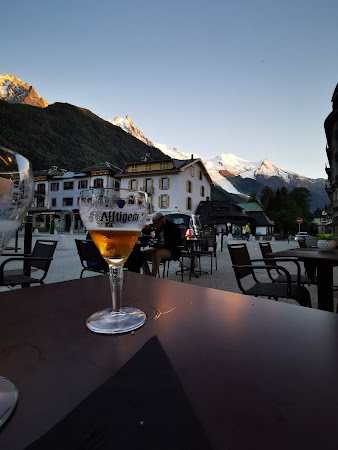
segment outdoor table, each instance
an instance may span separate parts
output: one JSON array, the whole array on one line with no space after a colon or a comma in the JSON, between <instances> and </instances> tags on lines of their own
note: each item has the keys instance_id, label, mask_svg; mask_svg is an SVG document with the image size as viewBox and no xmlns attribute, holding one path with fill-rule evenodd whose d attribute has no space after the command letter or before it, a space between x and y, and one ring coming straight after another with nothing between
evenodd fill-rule
<instances>
[{"instance_id":1,"label":"outdoor table","mask_svg":"<svg viewBox=\"0 0 338 450\"><path fill-rule=\"evenodd\" d=\"M311 450L338 448L337 418L338 316L329 312L177 282L126 272L124 283L124 304L136 306L146 312L147 320L144 326L130 333L117 335L102 335L93 333L86 328L85 321L93 312L110 306L109 278L105 275L0 293L0 374L12 380L19 389L19 399L15 412L0 431L0 449L23 449L44 434L107 380L114 382L117 371L133 360L135 354L156 335L172 366L192 411L210 443L213 450L237 449L283 450L301 447ZM109 422L112 448L121 426L116 419ZM175 424L164 422L167 431L157 448L165 448L166 439L175 432ZM113 396L107 405L102 405L104 415L120 411ZM139 387L146 397L144 408L153 400L152 387L145 384ZM136 389L138 381L130 375L119 386L125 389ZM154 412L159 419L168 412L166 402ZM156 443L149 442L134 448L156 448ZM160 388L164 399L168 384L164 380ZM173 448L189 450L182 444ZM154 400L161 401L161 394ZM96 425L95 420L88 427Z\"/></svg>"},{"instance_id":2,"label":"outdoor table","mask_svg":"<svg viewBox=\"0 0 338 450\"><path fill-rule=\"evenodd\" d=\"M318 304L319 309L327 311L334 311L333 292L333 267L338 265L338 250L330 251L324 251L320 252L317 248L299 248L295 249L290 249L272 253L271 255L277 257L288 257L290 256L295 257L304 262L310 262L316 265L317 271Z\"/></svg>"}]
</instances>

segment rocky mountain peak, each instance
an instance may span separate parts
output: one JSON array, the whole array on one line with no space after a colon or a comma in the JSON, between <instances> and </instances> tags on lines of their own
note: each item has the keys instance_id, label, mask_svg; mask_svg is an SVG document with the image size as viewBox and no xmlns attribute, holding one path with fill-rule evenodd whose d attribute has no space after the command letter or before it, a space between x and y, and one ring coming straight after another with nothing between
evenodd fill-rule
<instances>
[{"instance_id":1,"label":"rocky mountain peak","mask_svg":"<svg viewBox=\"0 0 338 450\"><path fill-rule=\"evenodd\" d=\"M29 105L46 108L49 104L48 102L37 94L34 88L11 74L2 74L0 77L0 99L4 100L10 103L16 103L27 104Z\"/></svg>"},{"instance_id":2,"label":"rocky mountain peak","mask_svg":"<svg viewBox=\"0 0 338 450\"><path fill-rule=\"evenodd\" d=\"M126 132L145 143L147 145L152 147L156 147L155 146L149 139L145 137L141 130L137 127L135 125L132 121L129 115L126 115L125 118L115 117L114 120L105 119L109 122L116 126L118 126L124 130Z\"/></svg>"}]
</instances>

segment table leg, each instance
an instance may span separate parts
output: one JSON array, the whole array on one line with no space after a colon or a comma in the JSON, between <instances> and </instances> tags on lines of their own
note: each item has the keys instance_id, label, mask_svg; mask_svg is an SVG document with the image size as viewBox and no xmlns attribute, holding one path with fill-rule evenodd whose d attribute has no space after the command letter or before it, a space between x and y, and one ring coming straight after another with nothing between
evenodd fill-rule
<instances>
[{"instance_id":1,"label":"table leg","mask_svg":"<svg viewBox=\"0 0 338 450\"><path fill-rule=\"evenodd\" d=\"M318 286L317 284L318 292L318 309L333 312L333 267L329 264L317 264L317 278Z\"/></svg>"}]
</instances>

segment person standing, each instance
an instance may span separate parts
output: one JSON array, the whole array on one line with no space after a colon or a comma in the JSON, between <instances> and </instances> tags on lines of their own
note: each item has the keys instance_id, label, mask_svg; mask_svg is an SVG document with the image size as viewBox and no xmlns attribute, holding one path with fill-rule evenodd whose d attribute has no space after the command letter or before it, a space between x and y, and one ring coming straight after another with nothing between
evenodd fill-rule
<instances>
[{"instance_id":1,"label":"person standing","mask_svg":"<svg viewBox=\"0 0 338 450\"><path fill-rule=\"evenodd\" d=\"M245 240L249 241L251 231L250 226L250 225L248 222L245 227Z\"/></svg>"}]
</instances>

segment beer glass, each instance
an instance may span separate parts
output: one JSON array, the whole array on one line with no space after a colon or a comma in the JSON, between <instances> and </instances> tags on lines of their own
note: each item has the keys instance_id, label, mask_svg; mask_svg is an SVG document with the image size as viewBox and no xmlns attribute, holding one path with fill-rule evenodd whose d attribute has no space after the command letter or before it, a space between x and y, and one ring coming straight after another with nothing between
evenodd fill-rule
<instances>
[{"instance_id":1,"label":"beer glass","mask_svg":"<svg viewBox=\"0 0 338 450\"><path fill-rule=\"evenodd\" d=\"M34 187L33 172L29 161L19 154L0 146L0 255L12 236L20 226L23 218L31 205ZM6 378L0 376L0 426L5 422L13 410L16 404L18 396L18 391L14 384Z\"/></svg>"},{"instance_id":2,"label":"beer glass","mask_svg":"<svg viewBox=\"0 0 338 450\"><path fill-rule=\"evenodd\" d=\"M106 334L129 332L143 325L146 319L145 313L135 308L122 306L123 265L128 258L146 221L148 213L148 197L146 193L139 191L130 191L125 189L111 188L94 188L80 192L79 211L83 223L101 254L109 266L109 275L112 294L112 308L104 309L93 314L86 320L87 327L94 332Z\"/></svg>"}]
</instances>

